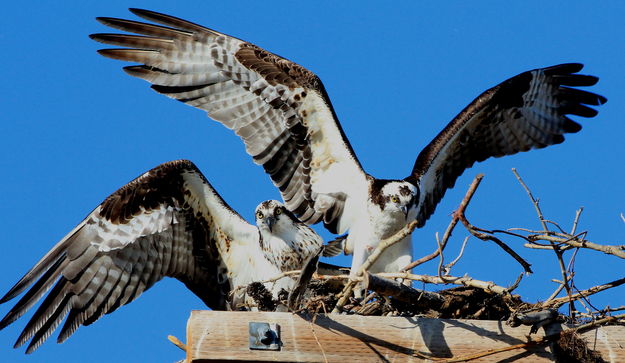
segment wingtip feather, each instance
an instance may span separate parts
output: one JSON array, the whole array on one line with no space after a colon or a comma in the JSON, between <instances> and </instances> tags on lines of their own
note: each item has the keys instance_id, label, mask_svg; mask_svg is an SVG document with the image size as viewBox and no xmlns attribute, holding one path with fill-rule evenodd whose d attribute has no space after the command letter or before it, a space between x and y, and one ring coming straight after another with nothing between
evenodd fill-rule
<instances>
[{"instance_id":1,"label":"wingtip feather","mask_svg":"<svg viewBox=\"0 0 625 363\"><path fill-rule=\"evenodd\" d=\"M550 75L569 73L576 73L582 70L584 66L582 63L564 63L544 68L543 70L545 74Z\"/></svg>"}]
</instances>

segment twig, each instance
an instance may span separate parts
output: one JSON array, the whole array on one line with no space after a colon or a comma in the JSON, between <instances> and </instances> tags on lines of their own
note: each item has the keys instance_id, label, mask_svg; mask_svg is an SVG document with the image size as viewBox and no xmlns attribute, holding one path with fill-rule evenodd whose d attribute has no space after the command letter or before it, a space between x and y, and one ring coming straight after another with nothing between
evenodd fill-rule
<instances>
[{"instance_id":1,"label":"twig","mask_svg":"<svg viewBox=\"0 0 625 363\"><path fill-rule=\"evenodd\" d=\"M561 292L564 287L564 284L560 283L558 287L556 289L544 303L549 302L556 298L557 295Z\"/></svg>"},{"instance_id":2,"label":"twig","mask_svg":"<svg viewBox=\"0 0 625 363\"><path fill-rule=\"evenodd\" d=\"M598 314L604 314L612 312L620 311L625 310L625 304L624 306L620 306L615 308L610 308L609 306L601 310L597 311Z\"/></svg>"},{"instance_id":3,"label":"twig","mask_svg":"<svg viewBox=\"0 0 625 363\"><path fill-rule=\"evenodd\" d=\"M548 229L544 220L542 212L539 206L539 201L536 199L534 197L530 190L524 182L518 173L517 174L516 168L512 168L512 171L517 178L517 179L522 186L525 190L532 202L535 208L540 221L544 231L547 231Z\"/></svg>"},{"instance_id":4,"label":"twig","mask_svg":"<svg viewBox=\"0 0 625 363\"><path fill-rule=\"evenodd\" d=\"M581 208L576 211L576 215L574 219L573 225L571 230L570 235L575 235L576 231L576 230L580 216L583 210L583 207L579 207Z\"/></svg>"},{"instance_id":5,"label":"twig","mask_svg":"<svg viewBox=\"0 0 625 363\"><path fill-rule=\"evenodd\" d=\"M484 241L489 240L494 242L515 259L524 269L527 274L532 273L531 265L513 250L498 238L492 235L492 231L485 230L474 226L468 221L464 215L460 215L459 218L467 230L474 236ZM488 233L481 233L486 232Z\"/></svg>"},{"instance_id":6,"label":"twig","mask_svg":"<svg viewBox=\"0 0 625 363\"><path fill-rule=\"evenodd\" d=\"M408 265L403 268L402 271L408 271L412 269L417 266L418 266L435 258L439 255L440 251L440 250L437 245L437 249L432 253L419 259L412 262Z\"/></svg>"},{"instance_id":7,"label":"twig","mask_svg":"<svg viewBox=\"0 0 625 363\"><path fill-rule=\"evenodd\" d=\"M560 226L559 224L553 221L549 220L544 220L546 224L547 223L548 223L556 227L560 232L561 233L566 233Z\"/></svg>"},{"instance_id":8,"label":"twig","mask_svg":"<svg viewBox=\"0 0 625 363\"><path fill-rule=\"evenodd\" d=\"M544 245L532 243L525 243L523 246L527 248L533 249L548 250L553 250L553 246L551 245Z\"/></svg>"},{"instance_id":9,"label":"twig","mask_svg":"<svg viewBox=\"0 0 625 363\"><path fill-rule=\"evenodd\" d=\"M448 264L444 266L445 272L447 274L451 273L451 269L460 259L463 256L465 248L469 239L468 235L464 240L460 251L458 255L453 261Z\"/></svg>"},{"instance_id":10,"label":"twig","mask_svg":"<svg viewBox=\"0 0 625 363\"><path fill-rule=\"evenodd\" d=\"M507 288L500 286L488 281L477 280L467 276L460 277L446 276L444 280L440 279L438 276L426 275L421 275L402 272L395 273L378 273L373 275L390 279L403 279L417 281L434 284L444 285L449 284L453 285L473 287L482 289L488 292L500 294L507 294L510 290ZM363 281L363 277L350 277L350 275L318 275L317 278L321 280L344 280L353 279L357 282Z\"/></svg>"},{"instance_id":11,"label":"twig","mask_svg":"<svg viewBox=\"0 0 625 363\"><path fill-rule=\"evenodd\" d=\"M476 191L484 176L483 174L478 174L473 180L463 198L457 210L452 214L452 218L446 230L440 243L442 247L437 248L437 250L431 254L415 261L404 267L401 271L409 271L413 268L421 264L431 260L437 257L445 247L453 231L459 220L459 215L463 215L468 205Z\"/></svg>"},{"instance_id":12,"label":"twig","mask_svg":"<svg viewBox=\"0 0 625 363\"><path fill-rule=\"evenodd\" d=\"M616 315L607 317L600 319L572 328L571 329L571 330L575 330L577 332L581 332L609 322L625 319L625 314L619 314L621 315Z\"/></svg>"},{"instance_id":13,"label":"twig","mask_svg":"<svg viewBox=\"0 0 625 363\"><path fill-rule=\"evenodd\" d=\"M168 335L168 340L182 350L186 352L187 350L187 348L185 344L181 342L178 338L172 335Z\"/></svg>"},{"instance_id":14,"label":"twig","mask_svg":"<svg viewBox=\"0 0 625 363\"><path fill-rule=\"evenodd\" d=\"M411 222L391 237L380 241L380 243L358 270L355 276L358 277L362 276L364 271L368 270L371 265L376 261L385 249L399 242L412 233L419 223L416 220ZM337 314L347 301L353 289L357 282L355 279L350 279L342 291L341 296L332 312Z\"/></svg>"},{"instance_id":15,"label":"twig","mask_svg":"<svg viewBox=\"0 0 625 363\"><path fill-rule=\"evenodd\" d=\"M625 259L625 245L603 245L591 242L584 239L570 238L565 238L543 234L531 237L532 239L539 240L544 240L549 242L553 242L557 243L566 244L573 247L585 248L594 250L619 257Z\"/></svg>"},{"instance_id":16,"label":"twig","mask_svg":"<svg viewBox=\"0 0 625 363\"><path fill-rule=\"evenodd\" d=\"M586 290L581 291L575 294L561 298L553 299L549 301L545 301L541 306L541 308L552 307L558 307L566 303L571 299L575 300L592 295L597 293L620 285L625 284L625 277L617 280L601 285L594 286Z\"/></svg>"},{"instance_id":17,"label":"twig","mask_svg":"<svg viewBox=\"0 0 625 363\"><path fill-rule=\"evenodd\" d=\"M551 243L553 246L553 250L556 256L561 272L563 280L563 284L569 298L569 314L572 319L573 317L573 311L575 311L574 301L570 298L572 294L571 288L569 282L569 277L566 271L563 259L563 251L552 242ZM519 182L526 191L536 210L538 217L545 232L549 232L548 231L547 225L541 210L537 199L535 199L528 186L524 182L514 167L512 170L514 174L517 178ZM557 227L561 230L561 228Z\"/></svg>"},{"instance_id":18,"label":"twig","mask_svg":"<svg viewBox=\"0 0 625 363\"><path fill-rule=\"evenodd\" d=\"M525 273L521 273L513 284L506 289L509 293L510 293L517 288L525 275Z\"/></svg>"},{"instance_id":19,"label":"twig","mask_svg":"<svg viewBox=\"0 0 625 363\"><path fill-rule=\"evenodd\" d=\"M324 362L327 363L328 361L325 351L317 336L315 331L314 326L317 317L316 313L315 315L309 324L310 324L310 328L314 338L315 338L315 340L320 349L324 359Z\"/></svg>"},{"instance_id":20,"label":"twig","mask_svg":"<svg viewBox=\"0 0 625 363\"><path fill-rule=\"evenodd\" d=\"M566 268L564 264L563 257L563 252L558 248L554 247L554 252L556 255L563 279L562 284L567 293L567 295L569 298L569 314L572 320L574 318L574 314L575 308L574 301L571 296L572 296L572 291L569 282L569 277L566 271Z\"/></svg>"},{"instance_id":21,"label":"twig","mask_svg":"<svg viewBox=\"0 0 625 363\"><path fill-rule=\"evenodd\" d=\"M442 279L438 276L412 274L406 273L378 273L377 276L388 278L401 278L435 284L449 284L479 288L491 293L502 294L507 294L510 292L507 288L494 284L493 282L477 280L467 276L460 277L446 276Z\"/></svg>"},{"instance_id":22,"label":"twig","mask_svg":"<svg viewBox=\"0 0 625 363\"><path fill-rule=\"evenodd\" d=\"M437 239L437 243L439 250L439 262L437 270L438 276L442 281L445 281L443 270L444 258L444 254L443 254L441 242Z\"/></svg>"},{"instance_id":23,"label":"twig","mask_svg":"<svg viewBox=\"0 0 625 363\"><path fill-rule=\"evenodd\" d=\"M363 278L363 284L367 290L373 291L381 296L389 296L406 303L410 303L416 306L425 306L429 309L437 309L445 302L444 298L438 293L415 289L391 279L386 278L366 272Z\"/></svg>"}]
</instances>

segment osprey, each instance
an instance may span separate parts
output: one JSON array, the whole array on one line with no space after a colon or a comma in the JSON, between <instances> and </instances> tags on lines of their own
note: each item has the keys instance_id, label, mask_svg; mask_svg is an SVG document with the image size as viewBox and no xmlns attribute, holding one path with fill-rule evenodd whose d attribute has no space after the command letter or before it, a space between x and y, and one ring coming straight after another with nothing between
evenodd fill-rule
<instances>
[{"instance_id":1,"label":"osprey","mask_svg":"<svg viewBox=\"0 0 625 363\"><path fill-rule=\"evenodd\" d=\"M307 224L322 222L333 233L349 233L345 242L345 253L353 253L352 274L356 271L380 240L391 236L415 218L419 227L424 225L447 190L453 187L457 178L476 162L492 157L499 157L563 142L565 133L579 132L581 126L567 117L568 114L592 118L598 112L586 105L600 105L607 101L603 96L570 87L595 85L598 77L576 74L584 67L580 64L562 64L521 73L482 93L453 119L419 154L410 172L402 179L389 180L373 177L364 171L342 129L322 83L316 75L299 65L250 43L178 18L146 10L130 9L135 15L160 25L113 18L97 18L101 23L120 30L138 34L93 34L92 40L125 48L98 50L101 55L115 59L141 63L123 68L128 74L149 81L155 91L207 112L209 116L235 132L242 140L255 163L262 165L280 191L287 208ZM400 270L411 261L411 237L407 237L384 253L371 268L372 272Z\"/></svg>"},{"instance_id":2,"label":"osprey","mask_svg":"<svg viewBox=\"0 0 625 363\"><path fill-rule=\"evenodd\" d=\"M0 322L0 330L15 321L34 305L48 290L52 289L18 338L16 348L32 338L26 352L31 353L43 343L67 315L67 319L59 334L58 343L64 342L80 325L89 325L101 317L132 301L163 277L173 277L181 281L211 309L234 308L244 298L243 289L234 289L252 282L271 279L286 271L300 269L307 258L320 251L322 238L300 221L279 202L273 200L262 202L256 209L256 226L251 225L227 205L192 162L185 159L162 164L140 176L110 195L76 227L51 249L0 301L4 303L22 293L34 282L32 287ZM290 276L265 284L275 297L283 289L290 290L296 283ZM231 292L234 297L232 302L228 303Z\"/></svg>"}]
</instances>

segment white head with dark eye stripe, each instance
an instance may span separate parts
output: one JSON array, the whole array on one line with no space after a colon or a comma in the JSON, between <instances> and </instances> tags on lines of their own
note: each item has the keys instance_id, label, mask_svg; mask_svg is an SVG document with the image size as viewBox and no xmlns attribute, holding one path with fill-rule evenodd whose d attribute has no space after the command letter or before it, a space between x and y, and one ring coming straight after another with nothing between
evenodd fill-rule
<instances>
[{"instance_id":1,"label":"white head with dark eye stripe","mask_svg":"<svg viewBox=\"0 0 625 363\"><path fill-rule=\"evenodd\" d=\"M372 183L371 203L370 208L373 212L378 211L375 215L381 213L386 218L393 220L402 225L415 218L419 192L417 187L411 183L400 180L380 180L379 184Z\"/></svg>"},{"instance_id":2,"label":"white head with dark eye stripe","mask_svg":"<svg viewBox=\"0 0 625 363\"><path fill-rule=\"evenodd\" d=\"M293 224L295 223L291 216L292 214L286 210L283 204L275 200L267 200L258 205L255 212L256 223L262 234L268 234L279 235L294 228Z\"/></svg>"},{"instance_id":3,"label":"white head with dark eye stripe","mask_svg":"<svg viewBox=\"0 0 625 363\"><path fill-rule=\"evenodd\" d=\"M256 223L260 233L260 238L259 242L265 257L282 271L288 271L301 268L303 262L310 256L318 251L324 241L309 227L300 221L278 201L271 200L260 203L255 212Z\"/></svg>"}]
</instances>

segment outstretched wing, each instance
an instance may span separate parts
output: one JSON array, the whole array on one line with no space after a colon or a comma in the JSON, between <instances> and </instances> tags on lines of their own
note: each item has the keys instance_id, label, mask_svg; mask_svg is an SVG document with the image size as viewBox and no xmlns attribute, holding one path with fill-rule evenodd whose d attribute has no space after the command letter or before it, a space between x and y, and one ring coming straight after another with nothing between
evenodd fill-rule
<instances>
[{"instance_id":1,"label":"outstretched wing","mask_svg":"<svg viewBox=\"0 0 625 363\"><path fill-rule=\"evenodd\" d=\"M602 105L607 99L596 94L569 87L584 86L592 86L598 81L597 77L577 74L584 66L580 64L562 64L555 66L528 71L511 78L481 94L447 125L443 131L420 153L415 163L411 175L405 179L420 186L420 207L417 217L420 227L428 219L447 190L453 187L457 178L468 168L476 162L482 161L490 157L500 157L564 142L564 133L575 133L582 127L565 115L570 114L585 117L595 117L597 111L585 105Z\"/></svg>"},{"instance_id":2,"label":"outstretched wing","mask_svg":"<svg viewBox=\"0 0 625 363\"><path fill-rule=\"evenodd\" d=\"M81 325L89 325L102 316L133 300L163 277L174 277L181 281L210 307L216 309L224 308L227 295L231 287L226 275L228 271L224 260L232 240L243 240L259 235L256 230L228 207L191 162L182 160L163 164L149 171L112 194L42 258L0 301L4 303L20 294L33 285L0 322L0 329L15 321L34 305L48 290L52 289L18 338L15 348L32 338L26 353L34 351L45 341L67 315L67 319L59 334L58 342L64 341Z\"/></svg>"},{"instance_id":3,"label":"outstretched wing","mask_svg":"<svg viewBox=\"0 0 625 363\"><path fill-rule=\"evenodd\" d=\"M322 220L333 231L343 231L349 227L350 216L343 216L345 200L356 193L361 193L358 198L365 198L367 190L366 176L343 133L326 92L319 78L307 69L249 43L181 19L147 10L131 9L136 15L164 26L111 18L97 18L101 22L110 27L142 35L112 34L95 34L91 36L95 41L129 48L99 50L100 54L115 59L143 63L124 68L130 75L147 80L155 91L207 112L209 116L231 129L243 140L247 151L256 163L262 165L280 191L287 207L306 223L312 224Z\"/></svg>"}]
</instances>

